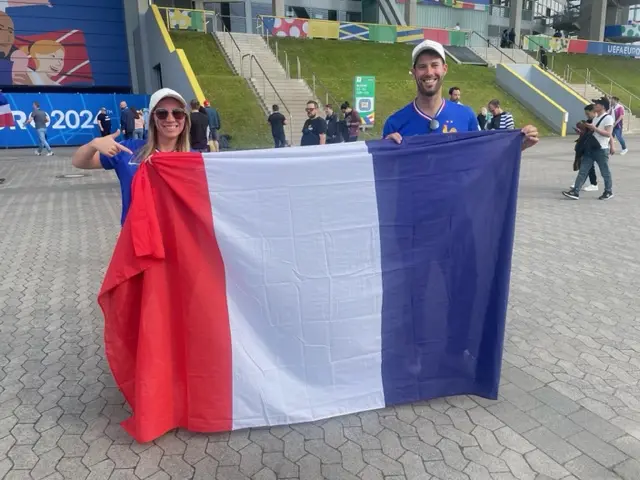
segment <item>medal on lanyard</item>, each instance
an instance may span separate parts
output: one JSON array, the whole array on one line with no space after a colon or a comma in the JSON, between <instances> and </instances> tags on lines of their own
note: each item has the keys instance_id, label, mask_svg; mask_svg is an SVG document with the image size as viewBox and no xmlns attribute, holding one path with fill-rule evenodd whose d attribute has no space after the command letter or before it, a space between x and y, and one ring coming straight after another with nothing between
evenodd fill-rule
<instances>
[{"instance_id":1,"label":"medal on lanyard","mask_svg":"<svg viewBox=\"0 0 640 480\"><path fill-rule=\"evenodd\" d=\"M431 120L429 126L432 131L438 130L440 125L439 121L435 118Z\"/></svg>"}]
</instances>

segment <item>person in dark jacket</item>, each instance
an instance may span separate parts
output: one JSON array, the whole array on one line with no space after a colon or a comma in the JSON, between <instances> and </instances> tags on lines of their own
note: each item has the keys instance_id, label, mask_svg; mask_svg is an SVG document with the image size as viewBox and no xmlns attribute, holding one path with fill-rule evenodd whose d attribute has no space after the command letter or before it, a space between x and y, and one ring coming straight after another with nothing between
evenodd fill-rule
<instances>
[{"instance_id":1,"label":"person in dark jacket","mask_svg":"<svg viewBox=\"0 0 640 480\"><path fill-rule=\"evenodd\" d=\"M219 139L219 135L218 133L221 127L221 122L219 114L215 108L211 106L210 102L205 99L203 103L203 109L208 118L209 126L209 140L218 141Z\"/></svg>"},{"instance_id":2,"label":"person in dark jacket","mask_svg":"<svg viewBox=\"0 0 640 480\"><path fill-rule=\"evenodd\" d=\"M339 129L339 122L337 114L334 112L331 104L327 104L325 107L326 120L327 124L327 144L341 143L343 139L341 133Z\"/></svg>"},{"instance_id":3,"label":"person in dark jacket","mask_svg":"<svg viewBox=\"0 0 640 480\"><path fill-rule=\"evenodd\" d=\"M121 111L120 114L120 130L125 140L133 139L133 135L135 130L135 119L134 114L131 109L127 108L127 104L124 100L120 104Z\"/></svg>"}]
</instances>

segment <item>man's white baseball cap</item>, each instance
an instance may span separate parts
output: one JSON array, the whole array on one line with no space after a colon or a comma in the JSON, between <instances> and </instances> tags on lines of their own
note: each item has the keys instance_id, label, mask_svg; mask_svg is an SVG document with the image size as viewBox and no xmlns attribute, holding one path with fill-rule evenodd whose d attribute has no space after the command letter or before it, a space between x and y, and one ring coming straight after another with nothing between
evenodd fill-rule
<instances>
[{"instance_id":1,"label":"man's white baseball cap","mask_svg":"<svg viewBox=\"0 0 640 480\"><path fill-rule=\"evenodd\" d=\"M180 102L185 109L187 105L183 97L177 92L171 89L167 88L163 88L157 91L150 97L149 111L153 111L159 102L165 98L173 98Z\"/></svg>"},{"instance_id":2,"label":"man's white baseball cap","mask_svg":"<svg viewBox=\"0 0 640 480\"><path fill-rule=\"evenodd\" d=\"M412 53L412 66L414 66L417 59L423 52L427 51L431 51L435 53L441 57L446 64L446 60L445 51L441 44L432 40L425 40L415 47Z\"/></svg>"}]
</instances>

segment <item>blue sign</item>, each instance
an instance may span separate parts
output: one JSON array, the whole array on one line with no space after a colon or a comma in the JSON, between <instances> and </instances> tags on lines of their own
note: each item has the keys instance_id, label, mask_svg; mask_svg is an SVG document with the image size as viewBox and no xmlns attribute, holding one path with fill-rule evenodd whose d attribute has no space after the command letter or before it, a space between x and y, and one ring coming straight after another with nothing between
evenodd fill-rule
<instances>
[{"instance_id":1,"label":"blue sign","mask_svg":"<svg viewBox=\"0 0 640 480\"><path fill-rule=\"evenodd\" d=\"M23 93L9 94L5 93L15 120L15 126L7 128L0 128L0 147L34 147L38 145L37 134L32 122L29 126L24 124L33 109L32 104L37 101L50 118L47 130L47 138L50 146L75 146L84 144L100 134L97 125L97 117L101 107L105 107L111 118L112 131L117 130L120 124L120 102L125 101L129 107L133 106L138 109L146 108L149 103L149 95L107 94L47 94Z\"/></svg>"}]
</instances>

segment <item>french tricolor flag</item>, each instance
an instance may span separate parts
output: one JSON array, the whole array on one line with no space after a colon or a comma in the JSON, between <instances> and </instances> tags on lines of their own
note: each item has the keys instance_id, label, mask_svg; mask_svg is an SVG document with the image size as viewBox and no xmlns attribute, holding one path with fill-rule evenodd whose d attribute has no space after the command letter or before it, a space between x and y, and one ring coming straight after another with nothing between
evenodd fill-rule
<instances>
[{"instance_id":1,"label":"french tricolor flag","mask_svg":"<svg viewBox=\"0 0 640 480\"><path fill-rule=\"evenodd\" d=\"M132 203L98 298L105 317L105 351L116 381L134 414L122 424L138 442L150 441L176 427L208 432L304 422L443 396L466 394L497 398L510 276L522 136L518 131L440 134L406 138L401 145L378 141L323 146L200 154L157 154L135 174Z\"/></svg>"},{"instance_id":2,"label":"french tricolor flag","mask_svg":"<svg viewBox=\"0 0 640 480\"><path fill-rule=\"evenodd\" d=\"M7 127L13 127L15 124L14 118L8 100L4 94L0 91L0 128Z\"/></svg>"}]
</instances>

